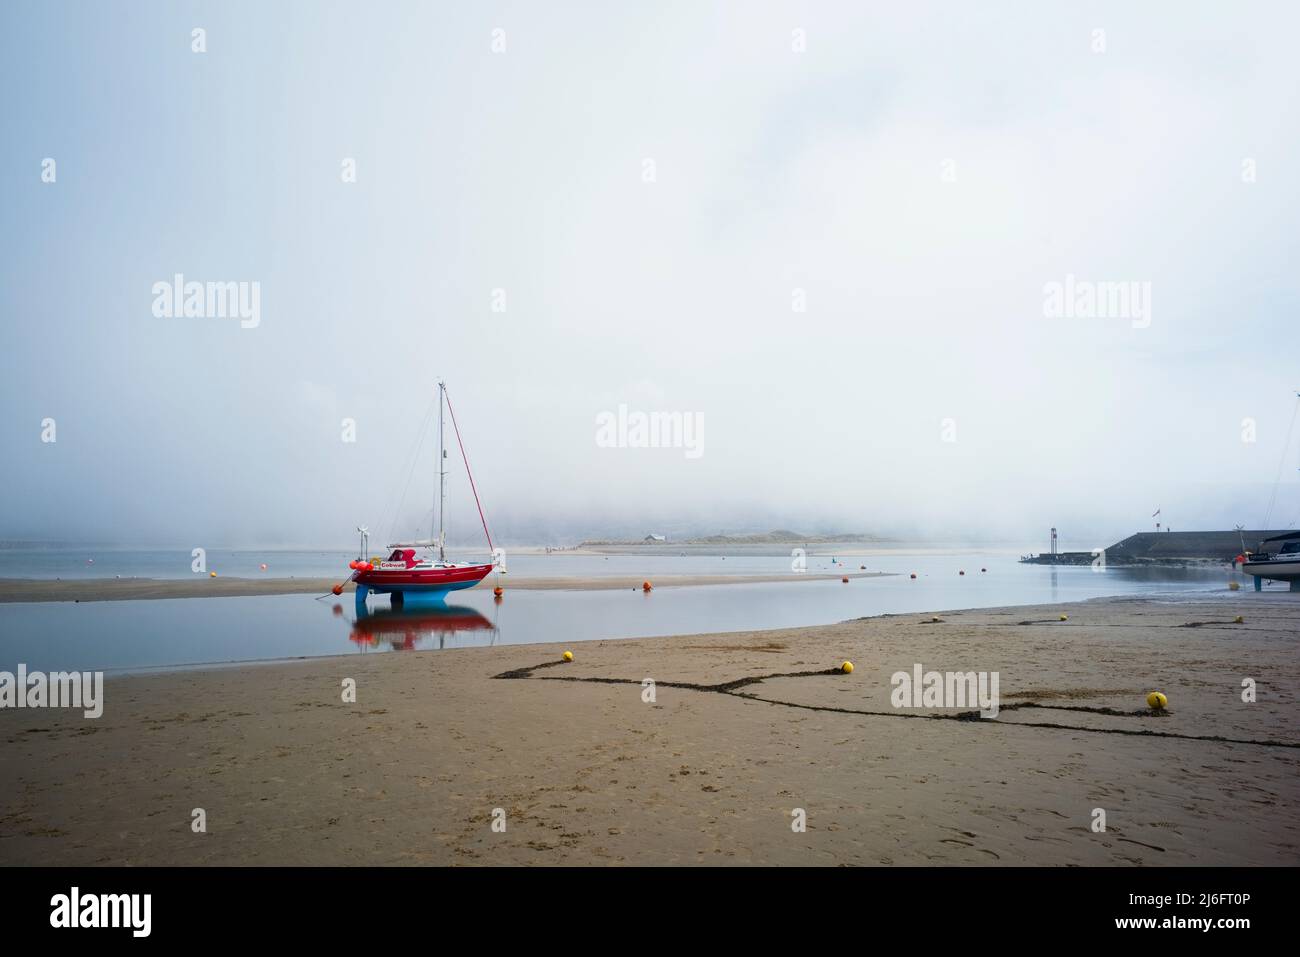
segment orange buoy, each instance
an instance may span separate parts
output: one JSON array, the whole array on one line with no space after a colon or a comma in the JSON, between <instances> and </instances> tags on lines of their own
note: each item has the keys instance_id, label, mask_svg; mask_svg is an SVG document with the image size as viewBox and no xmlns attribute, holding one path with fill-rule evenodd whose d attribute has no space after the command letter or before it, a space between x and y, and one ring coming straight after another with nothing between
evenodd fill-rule
<instances>
[{"instance_id":1,"label":"orange buoy","mask_svg":"<svg viewBox=\"0 0 1300 957\"><path fill-rule=\"evenodd\" d=\"M846 576L842 578L842 583L848 583L850 579Z\"/></svg>"},{"instance_id":2,"label":"orange buoy","mask_svg":"<svg viewBox=\"0 0 1300 957\"><path fill-rule=\"evenodd\" d=\"M266 563L262 563L260 566L260 570L265 571L269 568L268 567Z\"/></svg>"},{"instance_id":3,"label":"orange buoy","mask_svg":"<svg viewBox=\"0 0 1300 957\"><path fill-rule=\"evenodd\" d=\"M494 587L493 593L496 598L502 598L504 590L500 586Z\"/></svg>"},{"instance_id":4,"label":"orange buoy","mask_svg":"<svg viewBox=\"0 0 1300 957\"><path fill-rule=\"evenodd\" d=\"M358 567L359 563L356 559L349 562L349 568L355 571Z\"/></svg>"},{"instance_id":5,"label":"orange buoy","mask_svg":"<svg viewBox=\"0 0 1300 957\"><path fill-rule=\"evenodd\" d=\"M653 588L652 584L648 581L643 581L642 588L643 592L650 592Z\"/></svg>"},{"instance_id":6,"label":"orange buoy","mask_svg":"<svg viewBox=\"0 0 1300 957\"><path fill-rule=\"evenodd\" d=\"M331 590L334 595L337 596L341 595L343 590L343 585L336 584Z\"/></svg>"}]
</instances>

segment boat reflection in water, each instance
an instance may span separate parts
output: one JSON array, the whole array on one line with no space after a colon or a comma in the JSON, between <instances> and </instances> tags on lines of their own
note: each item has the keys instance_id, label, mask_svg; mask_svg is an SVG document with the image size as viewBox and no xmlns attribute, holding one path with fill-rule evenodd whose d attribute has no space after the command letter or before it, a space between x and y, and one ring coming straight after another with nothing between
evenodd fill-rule
<instances>
[{"instance_id":1,"label":"boat reflection in water","mask_svg":"<svg viewBox=\"0 0 1300 957\"><path fill-rule=\"evenodd\" d=\"M423 604L408 598L403 607L370 609L361 605L349 637L362 651L377 649L384 643L392 650L404 651L435 648L442 649L450 646L469 645L489 645L495 643L498 629L489 619L473 608L446 604L439 599ZM471 637L469 641L458 640L457 635Z\"/></svg>"}]
</instances>

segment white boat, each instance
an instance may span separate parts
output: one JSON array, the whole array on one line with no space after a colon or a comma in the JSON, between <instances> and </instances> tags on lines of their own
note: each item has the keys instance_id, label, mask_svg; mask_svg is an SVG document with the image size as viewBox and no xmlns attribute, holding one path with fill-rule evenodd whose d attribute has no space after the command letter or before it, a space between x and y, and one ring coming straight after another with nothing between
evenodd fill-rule
<instances>
[{"instance_id":1,"label":"white boat","mask_svg":"<svg viewBox=\"0 0 1300 957\"><path fill-rule=\"evenodd\" d=\"M1248 555L1241 565L1241 571L1254 576L1255 591L1261 591L1263 579L1289 582L1291 592L1300 592L1300 530L1270 537L1260 543L1260 552ZM1263 528L1268 528L1284 464L1289 453L1292 433L1297 420L1300 416L1300 391L1296 391L1297 402L1283 445L1282 459L1279 466Z\"/></svg>"},{"instance_id":2,"label":"white boat","mask_svg":"<svg viewBox=\"0 0 1300 957\"><path fill-rule=\"evenodd\" d=\"M1291 591L1300 593L1300 530L1270 538L1261 543L1261 552L1250 555L1240 568L1244 573L1254 576L1256 591L1261 590L1263 579L1289 582ZM1276 551L1269 550L1270 545L1276 547Z\"/></svg>"}]
</instances>

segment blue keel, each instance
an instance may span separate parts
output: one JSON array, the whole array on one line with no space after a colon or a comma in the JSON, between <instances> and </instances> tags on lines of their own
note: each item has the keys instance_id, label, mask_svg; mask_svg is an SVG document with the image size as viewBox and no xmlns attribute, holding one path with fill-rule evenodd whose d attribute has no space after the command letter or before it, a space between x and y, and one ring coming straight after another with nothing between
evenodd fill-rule
<instances>
[{"instance_id":1,"label":"blue keel","mask_svg":"<svg viewBox=\"0 0 1300 957\"><path fill-rule=\"evenodd\" d=\"M355 602L357 614L361 616L367 609L366 603L369 592L369 587L358 584L355 591Z\"/></svg>"},{"instance_id":2,"label":"blue keel","mask_svg":"<svg viewBox=\"0 0 1300 957\"><path fill-rule=\"evenodd\" d=\"M1262 580L1261 576L1254 576L1254 590L1259 593L1262 589Z\"/></svg>"}]
</instances>

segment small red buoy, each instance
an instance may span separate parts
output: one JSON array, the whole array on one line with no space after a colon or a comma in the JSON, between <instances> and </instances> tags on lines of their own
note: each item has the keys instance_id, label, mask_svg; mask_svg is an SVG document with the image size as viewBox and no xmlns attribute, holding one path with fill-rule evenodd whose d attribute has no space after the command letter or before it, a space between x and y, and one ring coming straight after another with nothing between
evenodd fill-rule
<instances>
[{"instance_id":1,"label":"small red buoy","mask_svg":"<svg viewBox=\"0 0 1300 957\"><path fill-rule=\"evenodd\" d=\"M842 583L848 583L850 579L846 576L842 578Z\"/></svg>"},{"instance_id":2,"label":"small red buoy","mask_svg":"<svg viewBox=\"0 0 1300 957\"><path fill-rule=\"evenodd\" d=\"M338 596L342 594L343 589L342 585L335 584L331 590L334 595Z\"/></svg>"},{"instance_id":3,"label":"small red buoy","mask_svg":"<svg viewBox=\"0 0 1300 957\"><path fill-rule=\"evenodd\" d=\"M493 593L496 598L500 598L503 596L504 590L499 586L495 587Z\"/></svg>"},{"instance_id":4,"label":"small red buoy","mask_svg":"<svg viewBox=\"0 0 1300 957\"><path fill-rule=\"evenodd\" d=\"M349 562L349 568L355 571L358 567L359 563L356 559Z\"/></svg>"},{"instance_id":5,"label":"small red buoy","mask_svg":"<svg viewBox=\"0 0 1300 957\"><path fill-rule=\"evenodd\" d=\"M644 581L642 587L643 592L647 593L651 591L653 587L649 581Z\"/></svg>"}]
</instances>

